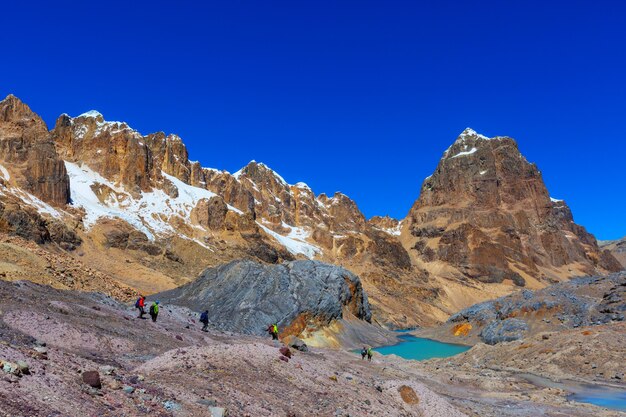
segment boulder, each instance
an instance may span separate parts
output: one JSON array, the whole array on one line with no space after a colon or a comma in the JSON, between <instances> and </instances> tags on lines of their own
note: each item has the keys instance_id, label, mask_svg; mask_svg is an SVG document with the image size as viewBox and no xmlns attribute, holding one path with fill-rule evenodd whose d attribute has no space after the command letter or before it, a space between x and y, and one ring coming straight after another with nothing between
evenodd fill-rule
<instances>
[{"instance_id":1,"label":"boulder","mask_svg":"<svg viewBox=\"0 0 626 417\"><path fill-rule=\"evenodd\" d=\"M30 373L29 365L24 361L20 360L18 361L17 362L17 367L22 375L29 375Z\"/></svg>"},{"instance_id":2,"label":"boulder","mask_svg":"<svg viewBox=\"0 0 626 417\"><path fill-rule=\"evenodd\" d=\"M84 383L90 386L90 387L99 389L103 386L102 385L99 373L98 371L85 371L82 375L82 379Z\"/></svg>"},{"instance_id":3,"label":"boulder","mask_svg":"<svg viewBox=\"0 0 626 417\"><path fill-rule=\"evenodd\" d=\"M0 361L1 364L2 362L2 368L3 372L17 376L21 376L20 368L19 368L18 364L6 361Z\"/></svg>"},{"instance_id":4,"label":"boulder","mask_svg":"<svg viewBox=\"0 0 626 417\"><path fill-rule=\"evenodd\" d=\"M275 265L268 265L248 260L243 260L207 269L193 282L155 296L166 303L184 306L196 311L208 310L213 323L222 330L266 336L266 328L271 323L278 323L281 336L298 335L308 327L322 327L337 319L343 318L344 311L349 311L352 316L368 322L372 320L367 296L358 277L346 269L317 261L301 260Z\"/></svg>"},{"instance_id":5,"label":"boulder","mask_svg":"<svg viewBox=\"0 0 626 417\"><path fill-rule=\"evenodd\" d=\"M288 347L284 346L280 348L279 351L282 355L288 358L291 358L292 354L291 351Z\"/></svg>"},{"instance_id":6,"label":"boulder","mask_svg":"<svg viewBox=\"0 0 626 417\"><path fill-rule=\"evenodd\" d=\"M408 404L413 405L419 404L419 398L414 390L414 389L409 386L405 385L403 385L398 388L398 391L403 401Z\"/></svg>"},{"instance_id":7,"label":"boulder","mask_svg":"<svg viewBox=\"0 0 626 417\"><path fill-rule=\"evenodd\" d=\"M489 345L494 345L498 343L512 341L520 339L524 336L524 333L528 330L528 326L526 322L522 320L514 318L509 318L501 321L494 321L482 330L480 335L482 340Z\"/></svg>"},{"instance_id":8,"label":"boulder","mask_svg":"<svg viewBox=\"0 0 626 417\"><path fill-rule=\"evenodd\" d=\"M284 338L283 339L283 343L284 343L288 346L300 351L305 352L309 351L308 350L308 346L300 339L292 335L289 335Z\"/></svg>"},{"instance_id":9,"label":"boulder","mask_svg":"<svg viewBox=\"0 0 626 417\"><path fill-rule=\"evenodd\" d=\"M228 413L226 409L221 407L209 407L209 410L211 417L227 417L228 415Z\"/></svg>"}]
</instances>

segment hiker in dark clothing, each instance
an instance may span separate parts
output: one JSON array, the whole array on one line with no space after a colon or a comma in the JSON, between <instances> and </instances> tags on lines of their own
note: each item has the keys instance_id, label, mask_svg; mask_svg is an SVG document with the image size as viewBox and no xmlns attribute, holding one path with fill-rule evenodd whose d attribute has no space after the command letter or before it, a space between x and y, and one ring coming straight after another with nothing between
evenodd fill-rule
<instances>
[{"instance_id":1,"label":"hiker in dark clothing","mask_svg":"<svg viewBox=\"0 0 626 417\"><path fill-rule=\"evenodd\" d=\"M267 327L268 334L269 332L273 340L278 340L278 328L276 323L274 323Z\"/></svg>"},{"instance_id":2,"label":"hiker in dark clothing","mask_svg":"<svg viewBox=\"0 0 626 417\"><path fill-rule=\"evenodd\" d=\"M155 301L150 307L149 312L153 322L156 322L159 312L159 301Z\"/></svg>"},{"instance_id":3,"label":"hiker in dark clothing","mask_svg":"<svg viewBox=\"0 0 626 417\"><path fill-rule=\"evenodd\" d=\"M135 307L139 310L139 314L138 318L143 319L144 319L145 309L145 296L141 295L137 301L136 300Z\"/></svg>"},{"instance_id":4,"label":"hiker in dark clothing","mask_svg":"<svg viewBox=\"0 0 626 417\"><path fill-rule=\"evenodd\" d=\"M364 360L367 354L367 348L365 347L363 347L361 351L362 360Z\"/></svg>"},{"instance_id":5,"label":"hiker in dark clothing","mask_svg":"<svg viewBox=\"0 0 626 417\"><path fill-rule=\"evenodd\" d=\"M200 322L203 323L202 331L208 332L208 325L209 321L208 316L208 310L206 310L201 314L200 318Z\"/></svg>"}]
</instances>

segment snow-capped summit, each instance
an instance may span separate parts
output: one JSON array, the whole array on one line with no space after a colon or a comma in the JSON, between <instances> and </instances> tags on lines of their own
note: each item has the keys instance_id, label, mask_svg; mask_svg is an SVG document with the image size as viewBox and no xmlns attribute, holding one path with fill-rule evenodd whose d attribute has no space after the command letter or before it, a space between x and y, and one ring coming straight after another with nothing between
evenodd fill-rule
<instances>
[{"instance_id":1,"label":"snow-capped summit","mask_svg":"<svg viewBox=\"0 0 626 417\"><path fill-rule=\"evenodd\" d=\"M488 140L492 139L484 135L477 133L476 131L469 127L468 127L463 130L459 136L460 139L464 139L468 137L473 137Z\"/></svg>"},{"instance_id":2,"label":"snow-capped summit","mask_svg":"<svg viewBox=\"0 0 626 417\"><path fill-rule=\"evenodd\" d=\"M90 110L77 116L76 118L85 117L96 118L100 118L104 120L104 118L102 114L96 110Z\"/></svg>"}]
</instances>

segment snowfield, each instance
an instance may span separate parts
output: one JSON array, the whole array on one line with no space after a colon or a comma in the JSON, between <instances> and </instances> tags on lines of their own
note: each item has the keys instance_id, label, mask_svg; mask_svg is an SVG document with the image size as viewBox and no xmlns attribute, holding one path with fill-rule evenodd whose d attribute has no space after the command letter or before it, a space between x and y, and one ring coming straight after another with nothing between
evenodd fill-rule
<instances>
[{"instance_id":1,"label":"snowfield","mask_svg":"<svg viewBox=\"0 0 626 417\"><path fill-rule=\"evenodd\" d=\"M142 192L140 198L136 199L122 187L116 185L85 165L80 165L66 161L65 165L70 179L70 185L72 205L85 209L84 225L87 229L94 225L100 218L120 218L147 235L150 240L154 240L156 236L167 235L176 232L168 221L173 217L179 217L189 224L191 211L201 199L209 199L217 195L213 192L186 184L175 177L162 172L163 177L173 183L178 188L178 197L172 198L163 191L155 188L152 192ZM104 201L100 200L94 191L99 185L109 187L112 191ZM242 214L238 209L228 205L229 210Z\"/></svg>"},{"instance_id":2,"label":"snowfield","mask_svg":"<svg viewBox=\"0 0 626 417\"><path fill-rule=\"evenodd\" d=\"M64 161L70 181L71 205L85 210L83 221L85 228L90 229L100 218L118 218L128 223L154 241L156 237L177 234L181 237L192 240L209 249L205 244L191 237L182 235L170 225L170 219L177 217L189 225L191 221L190 213L200 200L213 198L216 194L208 190L186 184L177 178L162 172L163 177L171 182L178 190L178 196L174 199L158 188L150 192L142 192L140 198L135 198L122 187L105 178L87 166ZM311 258L322 250L306 241L310 233L304 229L283 224L284 228L290 228L290 233L285 237L258 223L260 227L293 254L301 254ZM105 198L96 196L96 191L104 186L111 190ZM228 209L243 216L243 211L228 205Z\"/></svg>"},{"instance_id":3,"label":"snowfield","mask_svg":"<svg viewBox=\"0 0 626 417\"><path fill-rule=\"evenodd\" d=\"M302 228L286 225L288 224L283 223L283 227L290 228L290 232L286 237L277 233L257 222L257 223L265 232L273 237L291 253L294 254L301 254L309 258L313 258L316 254L321 252L320 248L305 241L305 239L310 236L309 232Z\"/></svg>"}]
</instances>

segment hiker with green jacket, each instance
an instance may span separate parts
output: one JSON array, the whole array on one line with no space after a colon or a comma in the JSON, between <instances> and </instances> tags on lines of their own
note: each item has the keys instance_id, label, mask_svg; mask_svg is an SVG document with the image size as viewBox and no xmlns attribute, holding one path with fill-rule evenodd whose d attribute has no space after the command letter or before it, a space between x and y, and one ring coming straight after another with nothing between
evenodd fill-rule
<instances>
[{"instance_id":1,"label":"hiker with green jacket","mask_svg":"<svg viewBox=\"0 0 626 417\"><path fill-rule=\"evenodd\" d=\"M158 314L159 314L159 301L157 300L150 306L149 313L151 317L153 322L156 322Z\"/></svg>"},{"instance_id":2,"label":"hiker with green jacket","mask_svg":"<svg viewBox=\"0 0 626 417\"><path fill-rule=\"evenodd\" d=\"M270 324L267 329L268 333L271 335L273 340L278 340L278 327L276 323Z\"/></svg>"}]
</instances>

